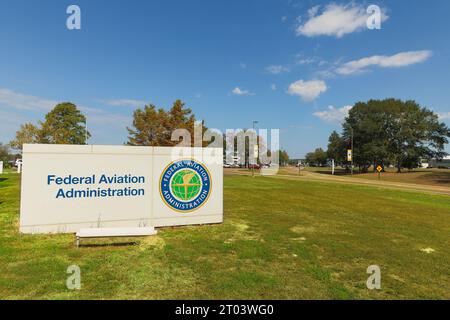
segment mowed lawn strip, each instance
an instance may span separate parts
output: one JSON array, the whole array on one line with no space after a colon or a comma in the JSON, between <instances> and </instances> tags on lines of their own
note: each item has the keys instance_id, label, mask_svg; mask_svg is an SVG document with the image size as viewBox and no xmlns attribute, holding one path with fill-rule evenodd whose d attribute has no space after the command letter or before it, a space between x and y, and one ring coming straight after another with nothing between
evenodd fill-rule
<instances>
[{"instance_id":1,"label":"mowed lawn strip","mask_svg":"<svg viewBox=\"0 0 450 320\"><path fill-rule=\"evenodd\" d=\"M90 246L75 249L73 235L18 235L19 206L19 176L15 174L0 175L0 299L176 299L387 299L450 298L450 197L334 183L230 175L224 177L224 197L225 223L218 225L193 226L161 229L158 236L138 239L111 239L87 242ZM78 292L66 289L67 267L73 264L81 266L82 288ZM368 275L365 271L369 265L379 265L381 269L381 290L368 290L365 285Z\"/></svg>"},{"instance_id":2,"label":"mowed lawn strip","mask_svg":"<svg viewBox=\"0 0 450 320\"><path fill-rule=\"evenodd\" d=\"M381 180L386 181L405 183L420 184L437 186L450 187L450 169L417 169L412 171L405 171L400 173L394 172L391 170L385 172L381 172L380 176ZM357 178L373 180L378 180L378 173L370 172L369 173L359 174L354 175L353 177Z\"/></svg>"},{"instance_id":3,"label":"mowed lawn strip","mask_svg":"<svg viewBox=\"0 0 450 320\"><path fill-rule=\"evenodd\" d=\"M425 185L450 188L450 169L418 169L410 170L403 169L402 173L397 173L396 169L388 168L384 171L380 173L380 181L404 183L408 184ZM303 176L308 173L319 173L323 175L331 177L331 167L313 167L301 168L300 174L298 168L292 167L284 167L279 169L279 174L284 175ZM378 172L371 169L366 173L359 173L356 171L354 175L347 174L343 168L337 167L335 177L356 178L358 179L379 181ZM249 172L247 170L242 169L242 172Z\"/></svg>"}]
</instances>

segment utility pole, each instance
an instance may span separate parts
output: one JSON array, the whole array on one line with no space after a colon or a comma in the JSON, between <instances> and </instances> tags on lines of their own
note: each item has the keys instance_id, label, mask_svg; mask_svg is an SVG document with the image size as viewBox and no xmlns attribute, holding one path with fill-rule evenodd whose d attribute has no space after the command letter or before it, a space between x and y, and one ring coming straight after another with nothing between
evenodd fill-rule
<instances>
[{"instance_id":1,"label":"utility pole","mask_svg":"<svg viewBox=\"0 0 450 320\"><path fill-rule=\"evenodd\" d=\"M258 122L257 120L253 120L252 124L253 132L255 133L256 139L256 147L258 147L258 135L256 133L255 126ZM251 170L252 168L252 177L254 177L254 165L253 163ZM249 147L249 157L250 159L250 154L251 150L250 149L250 144ZM255 146L253 151L254 153L255 156ZM257 158L256 161L257 163Z\"/></svg>"},{"instance_id":2,"label":"utility pole","mask_svg":"<svg viewBox=\"0 0 450 320\"><path fill-rule=\"evenodd\" d=\"M351 175L353 175L353 166L354 160L353 162L354 154L354 145L353 140L354 136L353 135L353 129L354 128L350 127L351 133Z\"/></svg>"}]
</instances>

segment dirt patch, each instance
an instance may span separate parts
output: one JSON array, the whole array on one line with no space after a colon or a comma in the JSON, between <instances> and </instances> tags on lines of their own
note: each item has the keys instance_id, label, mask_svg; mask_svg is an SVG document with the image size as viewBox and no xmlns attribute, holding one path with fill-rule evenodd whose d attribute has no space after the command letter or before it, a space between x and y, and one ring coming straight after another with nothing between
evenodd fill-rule
<instances>
[{"instance_id":1,"label":"dirt patch","mask_svg":"<svg viewBox=\"0 0 450 320\"><path fill-rule=\"evenodd\" d=\"M311 233L315 232L317 230L313 227L297 226L293 226L295 227L290 228L291 231L298 234Z\"/></svg>"}]
</instances>

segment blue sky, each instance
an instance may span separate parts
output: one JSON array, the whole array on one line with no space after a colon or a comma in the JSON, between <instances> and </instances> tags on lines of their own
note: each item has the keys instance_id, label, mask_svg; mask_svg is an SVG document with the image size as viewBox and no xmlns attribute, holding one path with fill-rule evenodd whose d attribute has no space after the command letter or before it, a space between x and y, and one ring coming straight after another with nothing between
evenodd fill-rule
<instances>
[{"instance_id":1,"label":"blue sky","mask_svg":"<svg viewBox=\"0 0 450 320\"><path fill-rule=\"evenodd\" d=\"M59 101L73 101L86 113L93 144L121 144L127 141L126 125L130 125L132 111L147 102L168 109L176 98L182 99L209 128L250 128L253 120L258 120L261 128L280 128L280 145L293 157L299 157L319 146L326 147L328 136L333 129L341 130L339 122L354 102L376 98L413 99L439 113L445 123L450 124L450 2L446 0L434 1L373 1L368 2L271 0L183 1L37 1L1 1L0 13L0 142L9 142L21 123L40 120ZM366 26L366 8L372 4L378 5L383 11L381 30L369 30ZM67 7L76 3L81 9L81 30L66 29Z\"/></svg>"}]
</instances>

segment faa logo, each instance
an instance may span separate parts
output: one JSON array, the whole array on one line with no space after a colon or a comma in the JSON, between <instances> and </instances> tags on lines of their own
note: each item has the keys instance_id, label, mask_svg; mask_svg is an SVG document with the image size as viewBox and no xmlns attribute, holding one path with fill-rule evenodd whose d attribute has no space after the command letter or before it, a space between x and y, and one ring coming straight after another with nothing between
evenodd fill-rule
<instances>
[{"instance_id":1,"label":"faa logo","mask_svg":"<svg viewBox=\"0 0 450 320\"><path fill-rule=\"evenodd\" d=\"M160 179L160 193L163 200L171 208L182 213L194 211L199 208L208 200L211 190L211 175L204 165L192 159L184 159L173 162L166 167L162 173Z\"/></svg>"}]
</instances>

